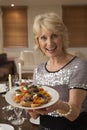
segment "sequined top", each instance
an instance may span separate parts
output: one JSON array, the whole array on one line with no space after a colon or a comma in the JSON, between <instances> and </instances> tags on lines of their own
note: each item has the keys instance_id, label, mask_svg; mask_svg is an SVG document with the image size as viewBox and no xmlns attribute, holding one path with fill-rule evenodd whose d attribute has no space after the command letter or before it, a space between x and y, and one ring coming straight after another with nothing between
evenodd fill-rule
<instances>
[{"instance_id":1,"label":"sequined top","mask_svg":"<svg viewBox=\"0 0 87 130\"><path fill-rule=\"evenodd\" d=\"M46 67L46 63L43 63L39 65L35 68L34 74L33 76L34 84L39 85L47 86L52 87L57 90L60 96L60 99L64 101L68 101L69 95L69 90L72 89L82 89L86 91L87 91L87 61L84 60L79 58L80 57L75 57L70 61L63 67L59 70L54 72L48 71ZM87 95L84 101L82 106L81 111L86 111L87 113ZM56 115L54 111L53 113L49 113L49 115L53 115L57 116L57 113Z\"/></svg>"}]
</instances>

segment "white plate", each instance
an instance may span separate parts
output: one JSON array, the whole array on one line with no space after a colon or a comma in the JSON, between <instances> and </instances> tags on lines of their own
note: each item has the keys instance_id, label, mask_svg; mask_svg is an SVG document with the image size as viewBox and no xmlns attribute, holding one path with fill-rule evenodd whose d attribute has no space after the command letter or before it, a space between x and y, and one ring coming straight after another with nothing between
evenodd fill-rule
<instances>
[{"instance_id":1,"label":"white plate","mask_svg":"<svg viewBox=\"0 0 87 130\"><path fill-rule=\"evenodd\" d=\"M39 125L40 123L40 118L39 117L36 119L30 118L30 122L33 124Z\"/></svg>"},{"instance_id":2,"label":"white plate","mask_svg":"<svg viewBox=\"0 0 87 130\"><path fill-rule=\"evenodd\" d=\"M0 130L14 130L14 127L8 124L0 123Z\"/></svg>"},{"instance_id":3,"label":"white plate","mask_svg":"<svg viewBox=\"0 0 87 130\"><path fill-rule=\"evenodd\" d=\"M15 107L18 107L24 109L28 109L32 110L35 109L39 109L47 107L52 105L58 101L59 97L59 96L58 92L54 89L50 87L42 86L51 96L53 98L46 104L42 105L38 107L30 108L32 107L24 107L19 104L14 102L13 100L13 96L15 92L16 89L18 89L18 86L17 88L13 88L9 91L6 93L5 98L7 102L11 105Z\"/></svg>"},{"instance_id":4,"label":"white plate","mask_svg":"<svg viewBox=\"0 0 87 130\"><path fill-rule=\"evenodd\" d=\"M6 85L4 84L0 84L0 93L2 93L6 92Z\"/></svg>"}]
</instances>

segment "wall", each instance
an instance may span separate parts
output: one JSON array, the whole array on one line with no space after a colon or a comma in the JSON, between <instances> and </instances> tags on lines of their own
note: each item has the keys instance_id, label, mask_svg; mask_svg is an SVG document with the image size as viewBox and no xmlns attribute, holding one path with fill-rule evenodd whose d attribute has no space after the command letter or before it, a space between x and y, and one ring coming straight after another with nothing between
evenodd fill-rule
<instances>
[{"instance_id":1,"label":"wall","mask_svg":"<svg viewBox=\"0 0 87 130\"><path fill-rule=\"evenodd\" d=\"M68 51L73 53L74 52L75 52L79 54L76 54L82 58L87 60L87 48L85 47L86 48L80 47L82 48L79 47L77 48L69 48Z\"/></svg>"},{"instance_id":2,"label":"wall","mask_svg":"<svg viewBox=\"0 0 87 130\"><path fill-rule=\"evenodd\" d=\"M37 14L48 12L55 12L59 14L61 17L62 15L62 11L61 6L57 6L59 5L55 6L51 6L47 7L49 6L41 7L34 7L36 6L32 7L28 7L28 48L16 47L6 48L2 48L3 51L4 49L4 53L5 51L8 55L8 57L15 57L15 58L19 57L20 52L23 50L33 50L34 48L34 42L32 30L32 26L34 18ZM2 24L0 21L0 25L2 28ZM3 32L0 31L0 36ZM2 16L0 13L0 20ZM0 49L0 54L2 52ZM3 42L2 43L3 45Z\"/></svg>"},{"instance_id":3,"label":"wall","mask_svg":"<svg viewBox=\"0 0 87 130\"><path fill-rule=\"evenodd\" d=\"M3 48L2 44L3 46L2 33L3 35L2 25L2 21L1 16L2 18L2 13L0 10L0 53L4 52L3 51L7 53L8 55L8 57L12 57L16 58L19 57L21 51L24 50L33 50L34 48L34 42L32 30L32 26L34 18L37 14L48 12L54 12L58 13L62 18L62 10L61 6L57 5L55 6L51 6L47 7L49 6L41 7L29 7L28 10L28 48L24 48L20 47L22 48L18 47L8 48ZM79 51L82 57L85 57L83 58L87 59L87 54L86 56L87 48L69 48L70 51Z\"/></svg>"}]
</instances>

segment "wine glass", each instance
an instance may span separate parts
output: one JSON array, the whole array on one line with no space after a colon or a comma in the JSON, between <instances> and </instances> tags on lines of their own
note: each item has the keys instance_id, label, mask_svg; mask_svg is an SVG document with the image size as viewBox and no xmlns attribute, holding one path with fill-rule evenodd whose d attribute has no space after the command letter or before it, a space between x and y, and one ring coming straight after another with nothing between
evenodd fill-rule
<instances>
[{"instance_id":1,"label":"wine glass","mask_svg":"<svg viewBox=\"0 0 87 130\"><path fill-rule=\"evenodd\" d=\"M17 85L18 81L18 75L16 74L14 76L13 74L7 82L6 81L7 90L6 88L6 93L14 87L15 87L19 86ZM5 106L1 109L6 110L8 111L13 109L13 106L9 104L10 105ZM5 95L4 96L5 98Z\"/></svg>"},{"instance_id":2,"label":"wine glass","mask_svg":"<svg viewBox=\"0 0 87 130\"><path fill-rule=\"evenodd\" d=\"M19 79L18 74L16 74L12 76L12 82L14 87L19 87Z\"/></svg>"},{"instance_id":3,"label":"wine glass","mask_svg":"<svg viewBox=\"0 0 87 130\"><path fill-rule=\"evenodd\" d=\"M13 106L9 104L7 105L2 107L2 110L4 110L8 111L13 109ZM2 96L5 97L6 93L10 90L11 90L13 86L11 87L9 87L9 84L7 80L5 84L6 84L6 91L4 95Z\"/></svg>"},{"instance_id":4,"label":"wine glass","mask_svg":"<svg viewBox=\"0 0 87 130\"><path fill-rule=\"evenodd\" d=\"M8 81L6 81L5 84L5 90L6 90L4 94L1 95L5 98L6 93L10 90ZM7 110L5 111L11 110L14 108L10 105L6 105L2 107L2 110Z\"/></svg>"},{"instance_id":5,"label":"wine glass","mask_svg":"<svg viewBox=\"0 0 87 130\"><path fill-rule=\"evenodd\" d=\"M5 90L2 94L2 97L5 97L5 95L9 88L8 87L8 81L6 81L3 85L5 86L2 86L6 89Z\"/></svg>"},{"instance_id":6,"label":"wine glass","mask_svg":"<svg viewBox=\"0 0 87 130\"><path fill-rule=\"evenodd\" d=\"M16 107L14 107L13 119L10 120L10 122L14 125L18 126L18 130L20 130L22 128L22 124L23 124L27 117L26 116L26 111L23 109Z\"/></svg>"}]
</instances>

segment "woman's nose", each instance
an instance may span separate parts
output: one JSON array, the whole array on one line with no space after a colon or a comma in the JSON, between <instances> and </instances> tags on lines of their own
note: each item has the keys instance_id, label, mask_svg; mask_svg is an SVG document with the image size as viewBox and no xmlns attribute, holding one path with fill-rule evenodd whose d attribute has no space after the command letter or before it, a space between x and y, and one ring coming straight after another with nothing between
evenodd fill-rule
<instances>
[{"instance_id":1,"label":"woman's nose","mask_svg":"<svg viewBox=\"0 0 87 130\"><path fill-rule=\"evenodd\" d=\"M48 46L49 45L53 44L53 42L51 38L48 38L47 41Z\"/></svg>"}]
</instances>

